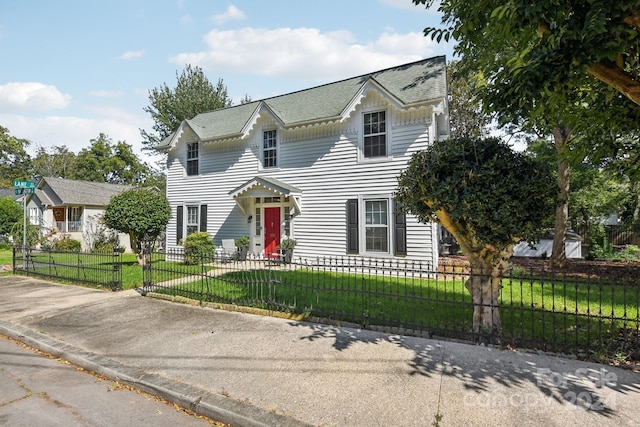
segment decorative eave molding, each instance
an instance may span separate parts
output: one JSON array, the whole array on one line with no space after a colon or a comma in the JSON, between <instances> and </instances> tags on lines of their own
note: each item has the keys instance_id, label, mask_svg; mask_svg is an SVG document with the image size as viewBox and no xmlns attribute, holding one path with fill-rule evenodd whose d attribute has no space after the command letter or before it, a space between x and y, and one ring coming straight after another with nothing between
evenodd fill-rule
<instances>
[{"instance_id":1,"label":"decorative eave molding","mask_svg":"<svg viewBox=\"0 0 640 427\"><path fill-rule=\"evenodd\" d=\"M169 137L168 143L163 146L156 146L155 149L159 151L165 152L170 150L174 148L179 140L182 136L184 132L184 127L189 126L196 136L197 134L193 129L188 123L187 120L183 120L180 125L178 129Z\"/></svg>"},{"instance_id":2,"label":"decorative eave molding","mask_svg":"<svg viewBox=\"0 0 640 427\"><path fill-rule=\"evenodd\" d=\"M386 103L394 105L397 108L402 108L403 104L398 98L381 85L373 78L369 78L361 87L360 89L343 110L340 116L342 122L347 120L362 102L364 98L368 95L369 91L374 91L380 94L384 98L386 99Z\"/></svg>"},{"instance_id":3,"label":"decorative eave molding","mask_svg":"<svg viewBox=\"0 0 640 427\"><path fill-rule=\"evenodd\" d=\"M276 122L278 127L285 128L286 126L285 124L278 114L264 101L260 101L258 105L245 125L242 130L240 139L245 139L250 137L251 132L258 121L263 115L263 114L268 113Z\"/></svg>"},{"instance_id":4,"label":"decorative eave molding","mask_svg":"<svg viewBox=\"0 0 640 427\"><path fill-rule=\"evenodd\" d=\"M307 140L315 138L357 133L358 129L345 129L345 124L357 109L361 105L367 100L367 104L372 106L376 105L382 108L391 107L390 125L394 127L404 126L419 123L430 125L434 114L439 115L447 112L447 104L445 99L435 99L409 104L405 104L398 98L381 85L375 79L371 78L364 83L360 89L338 116L321 118L316 120L292 123L285 123L277 113L265 102L261 101L256 108L240 133L207 140L200 140L204 144L221 144L235 142L250 139L252 133L260 119L268 116L276 127L282 131L281 137L283 142Z\"/></svg>"},{"instance_id":5,"label":"decorative eave molding","mask_svg":"<svg viewBox=\"0 0 640 427\"><path fill-rule=\"evenodd\" d=\"M265 189L270 192L284 196L288 196L293 202L294 212L301 213L301 205L302 191L277 180L272 178L266 178L257 176L228 193L233 198L244 213L246 213L247 205L247 200L255 197L252 194L256 189L261 188Z\"/></svg>"}]
</instances>

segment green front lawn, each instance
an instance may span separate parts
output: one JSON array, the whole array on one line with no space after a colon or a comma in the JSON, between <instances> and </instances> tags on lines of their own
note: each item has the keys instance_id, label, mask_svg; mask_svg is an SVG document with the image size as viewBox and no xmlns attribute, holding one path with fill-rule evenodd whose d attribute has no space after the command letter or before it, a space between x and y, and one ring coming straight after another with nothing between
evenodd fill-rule
<instances>
[{"instance_id":1,"label":"green front lawn","mask_svg":"<svg viewBox=\"0 0 640 427\"><path fill-rule=\"evenodd\" d=\"M13 254L11 249L7 250L0 250L0 265L12 265L13 261Z\"/></svg>"},{"instance_id":2,"label":"green front lawn","mask_svg":"<svg viewBox=\"0 0 640 427\"><path fill-rule=\"evenodd\" d=\"M28 262L30 271L38 273L45 279L74 284L81 283L108 289L113 277L113 258L111 254L90 254L74 252L61 253L57 252L53 253L34 251ZM188 265L178 262L166 262L163 257L154 255L153 266L153 282L156 283L180 278L201 273L214 267L209 266L204 269L199 265ZM120 266L122 278L122 286L124 290L132 289L143 286L143 268L138 264L135 254L125 253L120 256ZM12 252L8 251L6 256L7 264L12 264ZM17 264L22 264L21 253ZM5 254L2 250L0 257Z\"/></svg>"}]
</instances>

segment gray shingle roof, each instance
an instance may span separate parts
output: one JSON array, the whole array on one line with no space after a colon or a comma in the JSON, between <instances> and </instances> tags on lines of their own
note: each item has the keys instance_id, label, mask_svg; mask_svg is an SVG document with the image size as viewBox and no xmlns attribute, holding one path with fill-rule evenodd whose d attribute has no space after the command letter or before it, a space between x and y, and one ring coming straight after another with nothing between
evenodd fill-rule
<instances>
[{"instance_id":1,"label":"gray shingle roof","mask_svg":"<svg viewBox=\"0 0 640 427\"><path fill-rule=\"evenodd\" d=\"M15 200L22 196L19 195L15 195L15 192L13 188L0 188L0 197L11 197Z\"/></svg>"},{"instance_id":2,"label":"gray shingle roof","mask_svg":"<svg viewBox=\"0 0 640 427\"><path fill-rule=\"evenodd\" d=\"M408 106L436 101L447 97L446 72L446 60L444 55L395 67L316 87L245 104L211 111L201 114L182 123L189 125L202 141L206 141L240 136L246 126L255 115L257 110L262 107L269 108L286 127L338 118L368 82L373 81L393 96L403 105ZM168 137L155 148L162 150L170 147L172 138Z\"/></svg>"},{"instance_id":3,"label":"gray shingle roof","mask_svg":"<svg viewBox=\"0 0 640 427\"><path fill-rule=\"evenodd\" d=\"M110 201L112 197L132 188L132 186L85 181L73 180L61 178L47 177L43 177L39 183L36 192L39 197L42 201L49 200L55 205L74 205L97 206L106 206Z\"/></svg>"}]
</instances>

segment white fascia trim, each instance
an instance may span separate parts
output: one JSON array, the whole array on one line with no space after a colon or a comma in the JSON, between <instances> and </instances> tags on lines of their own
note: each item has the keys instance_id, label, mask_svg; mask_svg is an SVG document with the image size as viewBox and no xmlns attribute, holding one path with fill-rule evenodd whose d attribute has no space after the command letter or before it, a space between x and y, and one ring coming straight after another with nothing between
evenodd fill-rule
<instances>
[{"instance_id":1,"label":"white fascia trim","mask_svg":"<svg viewBox=\"0 0 640 427\"><path fill-rule=\"evenodd\" d=\"M241 139L248 138L253 128L262 114L266 112L272 116L279 126L284 128L285 124L282 120L266 102L260 101L256 108L247 122L241 131Z\"/></svg>"},{"instance_id":2,"label":"white fascia trim","mask_svg":"<svg viewBox=\"0 0 640 427\"><path fill-rule=\"evenodd\" d=\"M378 92L397 108L400 109L404 107L404 103L380 84L374 78L369 78L362 86L347 105L346 105L341 114L341 122L345 121L350 117L352 113L361 102L362 100L370 90L374 90Z\"/></svg>"}]
</instances>

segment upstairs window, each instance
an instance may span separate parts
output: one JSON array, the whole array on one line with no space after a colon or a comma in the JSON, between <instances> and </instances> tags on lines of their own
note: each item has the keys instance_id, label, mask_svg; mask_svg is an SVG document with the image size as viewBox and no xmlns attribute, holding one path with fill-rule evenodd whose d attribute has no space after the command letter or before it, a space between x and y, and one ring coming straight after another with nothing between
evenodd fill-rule
<instances>
[{"instance_id":1,"label":"upstairs window","mask_svg":"<svg viewBox=\"0 0 640 427\"><path fill-rule=\"evenodd\" d=\"M191 143L187 144L187 175L190 176L199 174L199 143Z\"/></svg>"},{"instance_id":2,"label":"upstairs window","mask_svg":"<svg viewBox=\"0 0 640 427\"><path fill-rule=\"evenodd\" d=\"M277 134L276 130L271 130L263 132L263 168L270 168L277 167Z\"/></svg>"},{"instance_id":3,"label":"upstairs window","mask_svg":"<svg viewBox=\"0 0 640 427\"><path fill-rule=\"evenodd\" d=\"M386 157L387 155L386 132L386 116L385 111L381 111L377 112L364 114L364 126L363 133L364 137L363 146L363 153L365 158Z\"/></svg>"}]
</instances>

